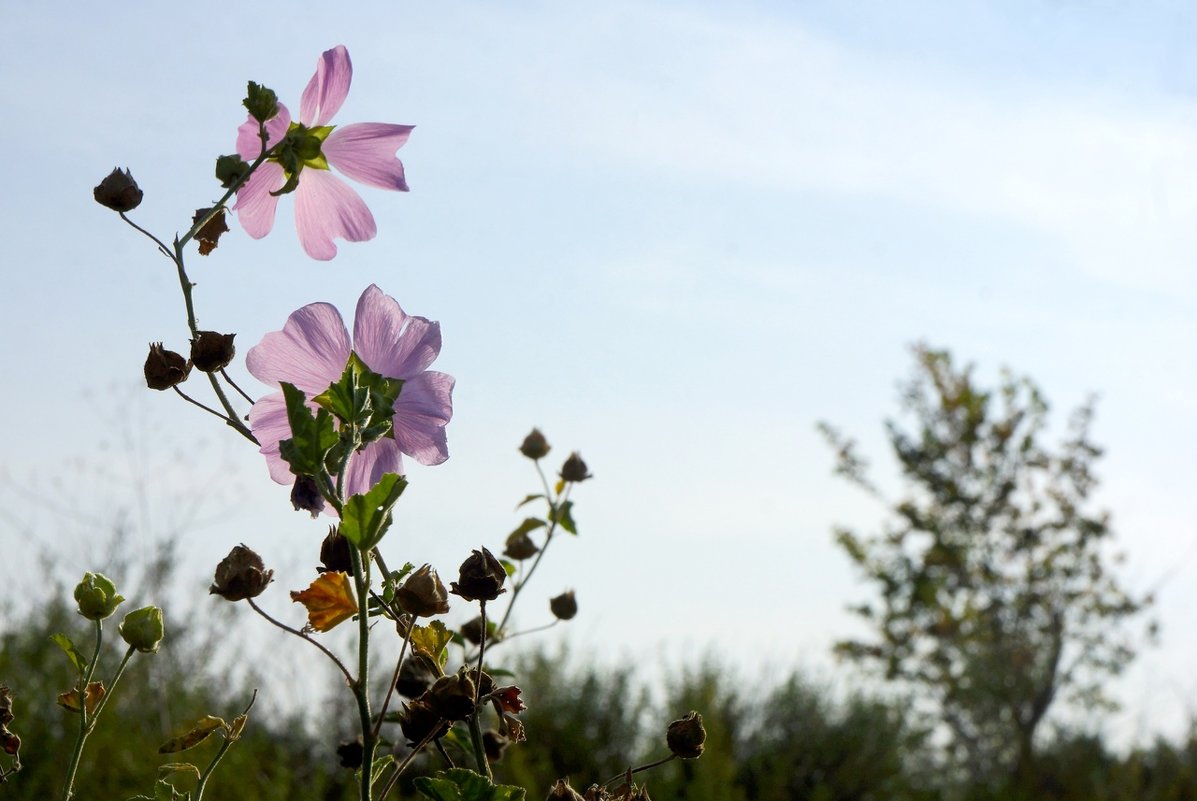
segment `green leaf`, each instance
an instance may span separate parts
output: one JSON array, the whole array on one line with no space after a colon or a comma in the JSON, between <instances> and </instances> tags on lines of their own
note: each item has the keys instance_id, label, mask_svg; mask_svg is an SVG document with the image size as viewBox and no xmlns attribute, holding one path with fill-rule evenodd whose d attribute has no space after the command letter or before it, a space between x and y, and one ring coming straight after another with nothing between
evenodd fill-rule
<instances>
[{"instance_id":1,"label":"green leaf","mask_svg":"<svg viewBox=\"0 0 1197 801\"><path fill-rule=\"evenodd\" d=\"M193 777L198 781L202 774L196 765L189 763L167 763L158 766L158 772L159 778L163 779L168 775L178 773L185 773Z\"/></svg>"},{"instance_id":2,"label":"green leaf","mask_svg":"<svg viewBox=\"0 0 1197 801\"><path fill-rule=\"evenodd\" d=\"M509 560L500 558L499 561L509 578L517 572L517 565L513 562Z\"/></svg>"},{"instance_id":3,"label":"green leaf","mask_svg":"<svg viewBox=\"0 0 1197 801\"><path fill-rule=\"evenodd\" d=\"M525 795L524 788L507 785L494 785L484 777L472 771L462 768L454 768L450 770L438 773L436 777L419 777L413 780L415 787L423 795L433 801L522 801Z\"/></svg>"},{"instance_id":4,"label":"green leaf","mask_svg":"<svg viewBox=\"0 0 1197 801\"><path fill-rule=\"evenodd\" d=\"M180 794L172 784L164 779L160 779L155 785L155 790L154 801L189 801L190 797L190 793L186 793Z\"/></svg>"},{"instance_id":5,"label":"green leaf","mask_svg":"<svg viewBox=\"0 0 1197 801\"><path fill-rule=\"evenodd\" d=\"M386 754L385 756L377 758L373 761L371 769L371 783L375 784L387 766L394 762L394 756L391 754Z\"/></svg>"},{"instance_id":6,"label":"green leaf","mask_svg":"<svg viewBox=\"0 0 1197 801\"><path fill-rule=\"evenodd\" d=\"M339 532L353 545L364 550L372 548L381 540L392 521L391 510L407 486L406 478L389 472L383 475L379 482L366 493L353 495L344 504Z\"/></svg>"},{"instance_id":7,"label":"green leaf","mask_svg":"<svg viewBox=\"0 0 1197 801\"><path fill-rule=\"evenodd\" d=\"M577 536L576 524L572 517L573 501L566 501L557 508L555 512L550 511L550 519L556 522L562 528L566 531Z\"/></svg>"},{"instance_id":8,"label":"green leaf","mask_svg":"<svg viewBox=\"0 0 1197 801\"><path fill-rule=\"evenodd\" d=\"M61 633L57 633L50 636L50 639L54 642L64 651L79 675L82 675L87 671L88 663L69 637Z\"/></svg>"},{"instance_id":9,"label":"green leaf","mask_svg":"<svg viewBox=\"0 0 1197 801\"><path fill-rule=\"evenodd\" d=\"M343 422L355 426L358 430L362 445L393 434L394 402L401 390L404 381L385 377L371 370L352 350L341 377L324 392L312 399L316 404L326 409Z\"/></svg>"},{"instance_id":10,"label":"green leaf","mask_svg":"<svg viewBox=\"0 0 1197 801\"><path fill-rule=\"evenodd\" d=\"M163 754L180 752L196 746L217 730L223 728L228 729L226 722L221 718L209 715L204 717L183 734L169 739L159 747L158 753Z\"/></svg>"},{"instance_id":11,"label":"green leaf","mask_svg":"<svg viewBox=\"0 0 1197 801\"><path fill-rule=\"evenodd\" d=\"M307 405L304 393L293 385L282 381L281 386L284 394L292 437L280 441L280 455L291 466L291 472L297 475L320 476L324 471L324 464L327 453L338 443L339 437L334 427L332 417L326 409L319 409L314 416Z\"/></svg>"},{"instance_id":12,"label":"green leaf","mask_svg":"<svg viewBox=\"0 0 1197 801\"><path fill-rule=\"evenodd\" d=\"M516 510L531 502L535 500L545 498L544 494L528 494L518 505L517 503Z\"/></svg>"},{"instance_id":13,"label":"green leaf","mask_svg":"<svg viewBox=\"0 0 1197 801\"><path fill-rule=\"evenodd\" d=\"M442 621L432 621L426 626L414 626L410 640L413 650L419 650L438 660L442 653L446 653L445 648L452 639L453 635L447 629Z\"/></svg>"},{"instance_id":14,"label":"green leaf","mask_svg":"<svg viewBox=\"0 0 1197 801\"><path fill-rule=\"evenodd\" d=\"M543 527L548 524L542 519L534 517L528 517L508 536L507 543L509 543L514 539Z\"/></svg>"}]
</instances>

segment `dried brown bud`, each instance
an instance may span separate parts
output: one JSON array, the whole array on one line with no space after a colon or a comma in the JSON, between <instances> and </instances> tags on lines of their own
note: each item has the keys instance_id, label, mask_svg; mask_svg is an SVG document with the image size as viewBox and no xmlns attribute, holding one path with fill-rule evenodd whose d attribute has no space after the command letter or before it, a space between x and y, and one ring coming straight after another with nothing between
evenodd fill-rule
<instances>
[{"instance_id":1,"label":"dried brown bud","mask_svg":"<svg viewBox=\"0 0 1197 801\"><path fill-rule=\"evenodd\" d=\"M459 571L459 581L451 583L451 592L460 596L469 601L477 600L486 601L493 600L505 591L503 587L507 574L502 564L484 547L481 551L475 550L461 565Z\"/></svg>"},{"instance_id":2,"label":"dried brown bud","mask_svg":"<svg viewBox=\"0 0 1197 801\"><path fill-rule=\"evenodd\" d=\"M540 549L526 532L518 531L508 537L504 551L504 555L512 559L521 560L527 559L535 555Z\"/></svg>"},{"instance_id":3,"label":"dried brown bud","mask_svg":"<svg viewBox=\"0 0 1197 801\"><path fill-rule=\"evenodd\" d=\"M0 727L0 748L7 754L11 756L15 756L19 753L21 745L21 740L19 736L14 733Z\"/></svg>"},{"instance_id":4,"label":"dried brown bud","mask_svg":"<svg viewBox=\"0 0 1197 801\"><path fill-rule=\"evenodd\" d=\"M13 699L8 685L0 685L0 727L6 726L14 720L14 716L12 710Z\"/></svg>"},{"instance_id":5,"label":"dried brown bud","mask_svg":"<svg viewBox=\"0 0 1197 801\"><path fill-rule=\"evenodd\" d=\"M142 202L143 194L128 169L122 171L118 168L115 169L93 189L93 194L95 201L117 212L127 212L136 208Z\"/></svg>"},{"instance_id":6,"label":"dried brown bud","mask_svg":"<svg viewBox=\"0 0 1197 801\"><path fill-rule=\"evenodd\" d=\"M592 784L587 790L584 795L584 801L608 801L611 797L610 793L606 790L605 786L597 784Z\"/></svg>"},{"instance_id":7,"label":"dried brown bud","mask_svg":"<svg viewBox=\"0 0 1197 801\"><path fill-rule=\"evenodd\" d=\"M670 723L666 734L667 746L674 755L682 759L692 759L700 757L703 752L706 736L706 732L703 726L701 715L694 711L690 711L686 716Z\"/></svg>"},{"instance_id":8,"label":"dried brown bud","mask_svg":"<svg viewBox=\"0 0 1197 801\"><path fill-rule=\"evenodd\" d=\"M437 573L430 565L425 564L410 575L401 587L395 591L395 598L407 613L417 617L428 617L447 613L449 609L446 590Z\"/></svg>"},{"instance_id":9,"label":"dried brown bud","mask_svg":"<svg viewBox=\"0 0 1197 801\"><path fill-rule=\"evenodd\" d=\"M436 675L425 663L418 659L409 657L402 664L396 684L396 690L402 695L409 698L415 698L421 696L435 681Z\"/></svg>"},{"instance_id":10,"label":"dried brown bud","mask_svg":"<svg viewBox=\"0 0 1197 801\"><path fill-rule=\"evenodd\" d=\"M550 790L545 801L583 801L583 796L571 787L567 778L562 778L557 780Z\"/></svg>"},{"instance_id":11,"label":"dried brown bud","mask_svg":"<svg viewBox=\"0 0 1197 801\"><path fill-rule=\"evenodd\" d=\"M550 447L544 435L535 427L525 438L519 448L520 452L526 457L533 460L539 460L549 453Z\"/></svg>"},{"instance_id":12,"label":"dried brown bud","mask_svg":"<svg viewBox=\"0 0 1197 801\"><path fill-rule=\"evenodd\" d=\"M482 619L480 615L461 625L459 631L462 637L474 645L480 644L482 640Z\"/></svg>"},{"instance_id":13,"label":"dried brown bud","mask_svg":"<svg viewBox=\"0 0 1197 801\"><path fill-rule=\"evenodd\" d=\"M360 736L354 740L346 741L339 744L336 750L341 766L350 769L356 769L362 766L364 751L362 739Z\"/></svg>"},{"instance_id":14,"label":"dried brown bud","mask_svg":"<svg viewBox=\"0 0 1197 801\"><path fill-rule=\"evenodd\" d=\"M191 361L195 368L203 372L210 373L222 370L232 361L235 355L234 338L236 334L223 334L213 331L200 331L197 338L191 339L191 349L190 353Z\"/></svg>"},{"instance_id":15,"label":"dried brown bud","mask_svg":"<svg viewBox=\"0 0 1197 801\"><path fill-rule=\"evenodd\" d=\"M164 349L162 343L150 343L150 350L144 365L144 376L149 388L161 391L169 389L186 380L192 365L178 353Z\"/></svg>"},{"instance_id":16,"label":"dried brown bud","mask_svg":"<svg viewBox=\"0 0 1197 801\"><path fill-rule=\"evenodd\" d=\"M566 621L571 619L576 616L578 609L574 591L570 590L549 600L551 611L556 618Z\"/></svg>"},{"instance_id":17,"label":"dried brown bud","mask_svg":"<svg viewBox=\"0 0 1197 801\"><path fill-rule=\"evenodd\" d=\"M587 464L583 461L578 452L573 452L568 459L564 462L559 475L564 481L578 483L593 477L588 471Z\"/></svg>"},{"instance_id":18,"label":"dried brown bud","mask_svg":"<svg viewBox=\"0 0 1197 801\"><path fill-rule=\"evenodd\" d=\"M273 570L265 570L263 561L259 555L243 544L234 547L220 563L216 569L214 581L210 588L210 594L216 594L229 601L236 601L259 596L272 580Z\"/></svg>"},{"instance_id":19,"label":"dried brown bud","mask_svg":"<svg viewBox=\"0 0 1197 801\"><path fill-rule=\"evenodd\" d=\"M352 576L353 572L352 558L349 550L350 546L348 540L339 533L338 528L330 527L329 532L321 543L320 560L323 566L317 568L317 572L342 572Z\"/></svg>"},{"instance_id":20,"label":"dried brown bud","mask_svg":"<svg viewBox=\"0 0 1197 801\"><path fill-rule=\"evenodd\" d=\"M486 757L489 762L498 762L502 757L504 752L510 743L507 737L495 730L488 730L483 733L483 745Z\"/></svg>"},{"instance_id":21,"label":"dried brown bud","mask_svg":"<svg viewBox=\"0 0 1197 801\"><path fill-rule=\"evenodd\" d=\"M410 746L414 748L426 740L439 738L448 732L450 724L432 709L426 698L420 698L405 705L403 711L400 715L400 727Z\"/></svg>"},{"instance_id":22,"label":"dried brown bud","mask_svg":"<svg viewBox=\"0 0 1197 801\"><path fill-rule=\"evenodd\" d=\"M471 671L463 667L455 674L439 678L428 691L425 697L433 711L443 718L450 721L465 720L473 714L475 708L476 686L470 675Z\"/></svg>"}]
</instances>

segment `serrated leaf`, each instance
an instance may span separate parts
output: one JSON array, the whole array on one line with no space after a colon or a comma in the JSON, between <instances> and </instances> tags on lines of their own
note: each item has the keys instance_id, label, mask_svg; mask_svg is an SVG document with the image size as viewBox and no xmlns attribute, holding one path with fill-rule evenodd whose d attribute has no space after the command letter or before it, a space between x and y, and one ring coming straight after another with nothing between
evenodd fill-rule
<instances>
[{"instance_id":1,"label":"serrated leaf","mask_svg":"<svg viewBox=\"0 0 1197 801\"><path fill-rule=\"evenodd\" d=\"M373 548L384 536L392 521L391 510L408 484L404 477L394 473L387 473L366 493L351 496L344 504L339 532L353 545L363 550Z\"/></svg>"},{"instance_id":2,"label":"serrated leaf","mask_svg":"<svg viewBox=\"0 0 1197 801\"><path fill-rule=\"evenodd\" d=\"M372 763L371 772L371 784L376 783L382 773L390 764L394 762L394 758L393 754L386 754L385 756L376 758Z\"/></svg>"},{"instance_id":3,"label":"serrated leaf","mask_svg":"<svg viewBox=\"0 0 1197 801\"><path fill-rule=\"evenodd\" d=\"M205 740L214 732L222 728L227 729L227 724L223 719L215 716L208 715L195 723L185 732L164 742L158 749L159 754L175 753L190 749Z\"/></svg>"},{"instance_id":4,"label":"serrated leaf","mask_svg":"<svg viewBox=\"0 0 1197 801\"><path fill-rule=\"evenodd\" d=\"M185 773L193 777L198 781L202 774L196 765L189 763L167 763L158 766L158 773L160 778L165 778L166 775L178 773Z\"/></svg>"},{"instance_id":5,"label":"serrated leaf","mask_svg":"<svg viewBox=\"0 0 1197 801\"><path fill-rule=\"evenodd\" d=\"M335 430L332 417L326 409L320 408L314 416L303 392L289 383L281 382L287 409L288 421L292 434L291 438L280 441L280 455L291 466L291 472L297 475L318 476L324 469L325 457L340 439Z\"/></svg>"},{"instance_id":6,"label":"serrated leaf","mask_svg":"<svg viewBox=\"0 0 1197 801\"><path fill-rule=\"evenodd\" d=\"M82 675L86 673L88 663L86 659L78 650L69 637L61 633L57 633L50 636L50 639L54 642L65 652L78 674Z\"/></svg>"},{"instance_id":7,"label":"serrated leaf","mask_svg":"<svg viewBox=\"0 0 1197 801\"><path fill-rule=\"evenodd\" d=\"M172 784L164 779L160 779L155 785L155 801L187 801L190 797L190 793L179 794Z\"/></svg>"},{"instance_id":8,"label":"serrated leaf","mask_svg":"<svg viewBox=\"0 0 1197 801\"><path fill-rule=\"evenodd\" d=\"M524 788L507 785L494 785L484 777L472 771L462 768L454 768L450 770L438 773L436 777L417 777L413 783L419 792L433 801L522 801L525 795Z\"/></svg>"},{"instance_id":9,"label":"serrated leaf","mask_svg":"<svg viewBox=\"0 0 1197 801\"><path fill-rule=\"evenodd\" d=\"M88 684L84 693L86 707L89 715L93 713L106 693L106 689L101 681L93 681ZM70 712L78 714L81 710L80 705L80 695L78 689L72 689L57 695L57 704Z\"/></svg>"},{"instance_id":10,"label":"serrated leaf","mask_svg":"<svg viewBox=\"0 0 1197 801\"><path fill-rule=\"evenodd\" d=\"M453 635L447 629L443 622L436 620L425 626L413 626L410 640L413 650L418 650L433 658L438 659L445 650Z\"/></svg>"},{"instance_id":11,"label":"serrated leaf","mask_svg":"<svg viewBox=\"0 0 1197 801\"><path fill-rule=\"evenodd\" d=\"M304 591L294 591L290 593L293 602L300 602L307 610L310 625L318 631L326 632L358 613L358 606L353 587L346 573L330 571L322 574Z\"/></svg>"},{"instance_id":12,"label":"serrated leaf","mask_svg":"<svg viewBox=\"0 0 1197 801\"><path fill-rule=\"evenodd\" d=\"M528 494L518 505L517 503L516 510L531 502L535 500L545 498L544 494Z\"/></svg>"},{"instance_id":13,"label":"serrated leaf","mask_svg":"<svg viewBox=\"0 0 1197 801\"><path fill-rule=\"evenodd\" d=\"M576 524L572 517L573 501L566 501L550 513L550 519L554 521L564 530L572 534L577 535Z\"/></svg>"}]
</instances>

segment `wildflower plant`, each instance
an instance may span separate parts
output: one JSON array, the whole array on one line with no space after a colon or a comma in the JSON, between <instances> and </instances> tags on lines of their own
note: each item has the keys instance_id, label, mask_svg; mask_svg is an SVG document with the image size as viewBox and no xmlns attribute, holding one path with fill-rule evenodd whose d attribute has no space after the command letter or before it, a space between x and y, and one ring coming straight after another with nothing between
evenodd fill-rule
<instances>
[{"instance_id":1,"label":"wildflower plant","mask_svg":"<svg viewBox=\"0 0 1197 801\"><path fill-rule=\"evenodd\" d=\"M434 801L500 801L523 798L524 788L495 784L491 767L507 747L528 740L519 714L526 708L520 687L499 680L511 674L493 662L497 647L517 636L574 618L579 605L572 589L552 597L543 613L550 622L526 631L513 631L513 611L554 539L578 533L572 493L593 475L577 451L564 460L555 477L545 472L550 442L535 428L517 448L534 466L540 486L516 506L543 511L528 516L499 543L462 543L467 555L447 587L434 566L387 560L381 546L394 547L395 509L409 486L403 456L430 467L447 460L454 378L429 368L442 348L439 323L406 313L397 301L373 283L359 296L351 334L336 307L319 301L303 306L247 352L246 369L272 391L255 400L227 373L236 358L235 334L201 329L184 257L193 241L205 257L217 249L230 209L253 239L271 233L279 197L294 193L296 225L303 250L317 260L336 256L334 240L367 241L377 232L374 218L357 193L331 171L379 188L407 191L404 168L394 153L407 141L413 126L376 123L330 124L349 92L353 72L347 48L339 45L321 55L294 119L272 90L250 81L243 104L249 117L237 132L235 153L218 157L215 173L225 191L217 202L196 212L187 231L167 243L129 218L145 197L129 170L115 170L94 189L94 198L155 244L176 268L190 340L185 356L159 340L150 345L143 371L148 388L173 393L211 415L261 452L272 480L290 485L294 509L334 521L323 543L311 543L322 564L310 580L278 577L248 544L235 544L214 571L209 594L246 606L281 631L303 641L338 668L358 717L358 736L336 749L343 765L354 769L362 801L386 798L413 764L439 758L444 770L415 779L416 790ZM129 648L105 684L99 664L105 623L124 601L112 579L89 572L74 590L79 612L93 630L90 659L66 634L55 635L76 675L58 703L78 720L78 737L63 784L62 801L69 801L86 744L130 660L154 655L166 637L162 610L151 605L128 613L117 629ZM173 758L215 735L223 744L205 767L182 761L161 765L150 798L200 800L217 765L247 726L252 697L231 721L210 714L162 744L159 751ZM705 736L700 717L693 713L669 726L666 757L588 789L588 800L648 798L631 777L666 760L697 758ZM0 745L10 761L0 764L0 782L19 770L20 737L10 731L16 684L0 687ZM403 644L378 698L371 642L395 635ZM279 620L255 600L283 581L290 583L297 620ZM356 628L356 653L338 654L321 636L345 624ZM456 631L436 619L462 603L478 612ZM181 387L188 382L205 384L212 398L205 402ZM579 796L564 779L548 792L550 798Z\"/></svg>"}]
</instances>

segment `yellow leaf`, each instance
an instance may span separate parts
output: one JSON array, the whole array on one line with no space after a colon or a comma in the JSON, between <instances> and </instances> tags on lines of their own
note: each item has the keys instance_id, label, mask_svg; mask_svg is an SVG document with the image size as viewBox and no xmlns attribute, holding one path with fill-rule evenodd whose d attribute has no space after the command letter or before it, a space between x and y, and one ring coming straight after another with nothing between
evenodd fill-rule
<instances>
[{"instance_id":1,"label":"yellow leaf","mask_svg":"<svg viewBox=\"0 0 1197 801\"><path fill-rule=\"evenodd\" d=\"M99 703L107 692L102 682L97 681L89 683L86 689L86 706L89 715L94 713ZM57 698L58 704L68 711L75 713L80 713L79 692L76 688L59 694Z\"/></svg>"},{"instance_id":2,"label":"yellow leaf","mask_svg":"<svg viewBox=\"0 0 1197 801\"><path fill-rule=\"evenodd\" d=\"M414 650L422 651L432 658L437 659L448 644L452 639L452 635L441 621L433 621L427 626L415 626L412 631L411 644Z\"/></svg>"},{"instance_id":3,"label":"yellow leaf","mask_svg":"<svg viewBox=\"0 0 1197 801\"><path fill-rule=\"evenodd\" d=\"M227 728L225 721L218 717L209 715L196 722L188 731L181 735L172 738L161 745L158 750L159 754L174 753L189 749L199 744L215 731L221 728Z\"/></svg>"},{"instance_id":4,"label":"yellow leaf","mask_svg":"<svg viewBox=\"0 0 1197 801\"><path fill-rule=\"evenodd\" d=\"M327 632L342 622L353 617L359 610L348 575L342 572L326 572L314 581L307 590L290 592L292 600L303 604L307 610L310 625L317 631Z\"/></svg>"}]
</instances>

